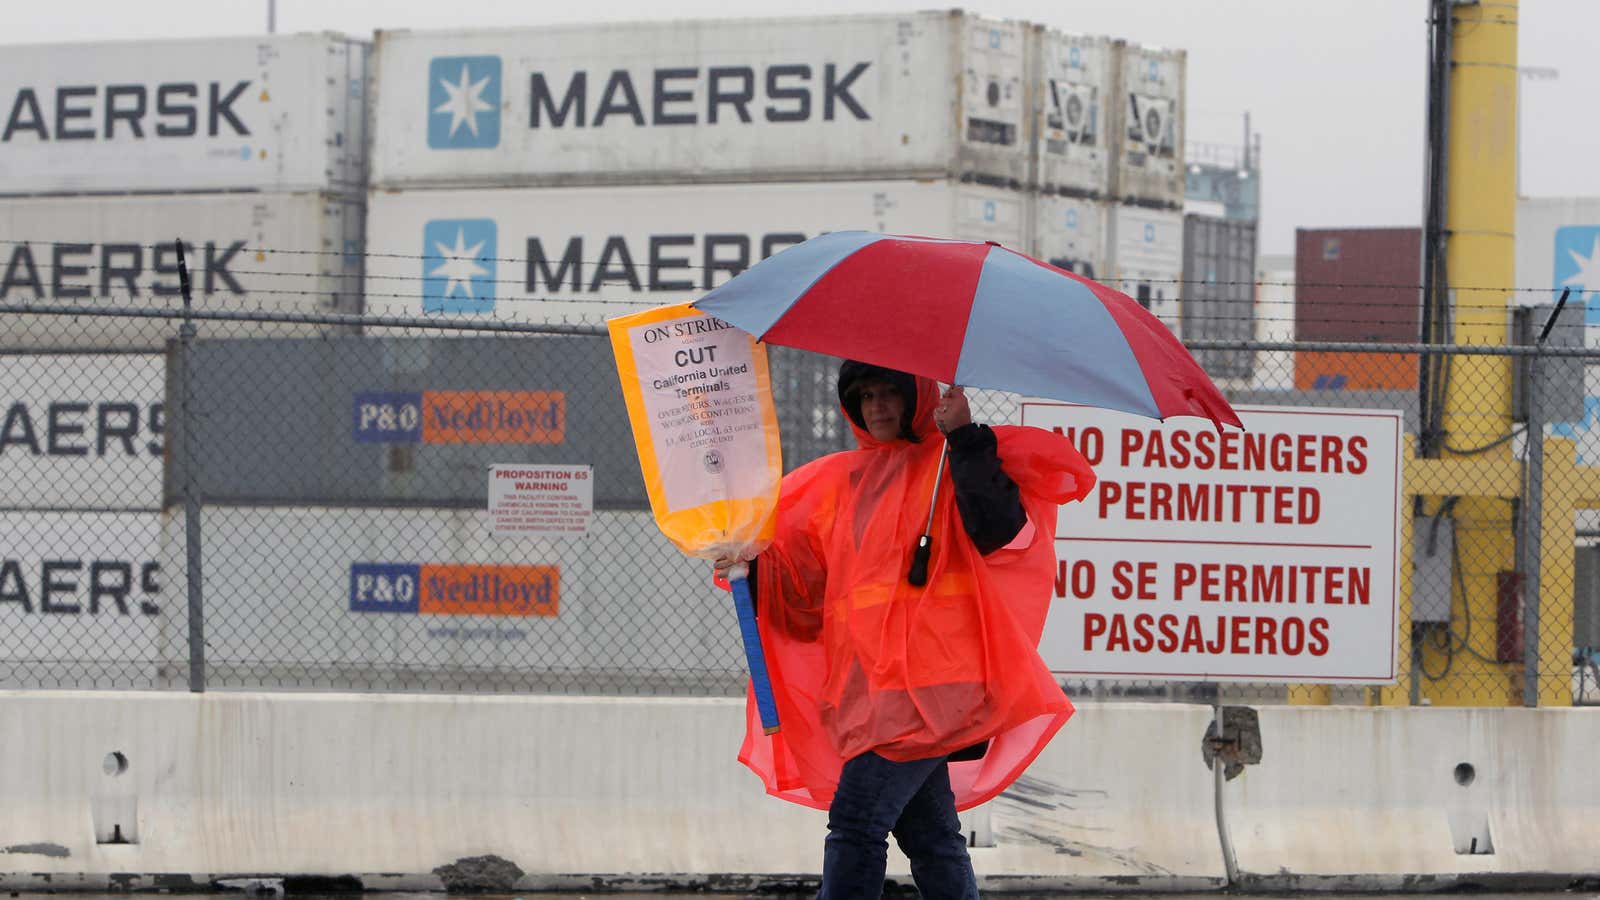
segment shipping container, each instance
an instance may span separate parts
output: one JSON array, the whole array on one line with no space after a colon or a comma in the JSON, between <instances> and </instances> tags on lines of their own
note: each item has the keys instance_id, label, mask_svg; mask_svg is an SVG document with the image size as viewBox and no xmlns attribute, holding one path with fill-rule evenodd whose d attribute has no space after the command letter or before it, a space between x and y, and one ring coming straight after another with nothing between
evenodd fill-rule
<instances>
[{"instance_id":1,"label":"shipping container","mask_svg":"<svg viewBox=\"0 0 1600 900\"><path fill-rule=\"evenodd\" d=\"M1264 342L1286 343L1294 340L1295 278L1294 258L1292 254L1263 254L1257 258L1257 306L1255 339ZM1294 363L1291 350L1262 351L1257 354L1253 385L1257 389L1288 389L1293 387Z\"/></svg>"},{"instance_id":2,"label":"shipping container","mask_svg":"<svg viewBox=\"0 0 1600 900\"><path fill-rule=\"evenodd\" d=\"M166 418L165 397L165 357L155 354L25 354L0 357L0 510L154 510L160 510Z\"/></svg>"},{"instance_id":3,"label":"shipping container","mask_svg":"<svg viewBox=\"0 0 1600 900\"><path fill-rule=\"evenodd\" d=\"M1115 142L1112 132L1115 74L1113 46L1109 38L1072 34L1035 26L1034 126L1036 170L1034 182L1043 193L1102 200L1109 195L1111 148Z\"/></svg>"},{"instance_id":4,"label":"shipping container","mask_svg":"<svg viewBox=\"0 0 1600 900\"><path fill-rule=\"evenodd\" d=\"M160 513L65 512L0 512L0 687L99 687L132 688L155 686L162 662L171 658L173 643L164 629L186 617L181 584L175 591L169 583L173 564L160 555Z\"/></svg>"},{"instance_id":5,"label":"shipping container","mask_svg":"<svg viewBox=\"0 0 1600 900\"><path fill-rule=\"evenodd\" d=\"M381 187L636 184L667 182L960 177L1009 187L1027 183L1030 152L1027 26L953 11L838 17L693 20L447 32L380 32L376 40L372 180Z\"/></svg>"},{"instance_id":6,"label":"shipping container","mask_svg":"<svg viewBox=\"0 0 1600 900\"><path fill-rule=\"evenodd\" d=\"M1295 339L1300 341L1413 342L1420 338L1421 266L1421 230L1416 228L1355 228L1347 229L1297 229L1295 263L1296 298L1295 309Z\"/></svg>"},{"instance_id":7,"label":"shipping container","mask_svg":"<svg viewBox=\"0 0 1600 900\"><path fill-rule=\"evenodd\" d=\"M1186 124L1186 52L1117 41L1115 71L1117 79L1111 171L1111 196L1123 203L1180 210L1185 199L1186 179L1184 160Z\"/></svg>"},{"instance_id":8,"label":"shipping container","mask_svg":"<svg viewBox=\"0 0 1600 900\"><path fill-rule=\"evenodd\" d=\"M182 238L196 309L301 313L359 313L362 269L361 241L364 197L312 194L225 194L11 199L0 205L1 302L67 310L76 305L129 306L145 309L181 309L176 241ZM0 350L161 350L178 332L176 319L0 314ZM245 325L200 322L199 334L244 334ZM304 333L314 327L250 325L249 333Z\"/></svg>"},{"instance_id":9,"label":"shipping container","mask_svg":"<svg viewBox=\"0 0 1600 900\"><path fill-rule=\"evenodd\" d=\"M1515 231L1515 302L1521 305L1549 304L1555 301L1565 288L1572 291L1564 318L1581 308L1586 329L1586 344L1591 347L1600 346L1600 302L1595 302L1600 291L1600 197L1581 198L1522 198L1518 201Z\"/></svg>"},{"instance_id":10,"label":"shipping container","mask_svg":"<svg viewBox=\"0 0 1600 900\"><path fill-rule=\"evenodd\" d=\"M1191 214L1184 217L1182 285L1180 291L1182 334L1189 340L1251 341L1255 330L1255 296L1256 224ZM1252 376L1254 351L1243 349L1196 350L1195 357L1213 378L1247 380Z\"/></svg>"},{"instance_id":11,"label":"shipping container","mask_svg":"<svg viewBox=\"0 0 1600 900\"><path fill-rule=\"evenodd\" d=\"M514 316L525 321L593 323L658 304L691 301L759 260L824 232L852 229L993 241L1017 250L1028 246L1028 194L949 181L871 182L474 190L372 191L369 202L367 311L395 315L440 314L458 318Z\"/></svg>"},{"instance_id":12,"label":"shipping container","mask_svg":"<svg viewBox=\"0 0 1600 900\"><path fill-rule=\"evenodd\" d=\"M0 195L195 191L360 191L365 184L365 106L369 44L334 35L305 35L9 46L0 65L0 102L6 103L6 125L0 144Z\"/></svg>"},{"instance_id":13,"label":"shipping container","mask_svg":"<svg viewBox=\"0 0 1600 900\"><path fill-rule=\"evenodd\" d=\"M486 510L346 509L209 506L202 515L209 683L229 687L307 686L408 689L463 685L603 691L621 685L664 692L718 685L730 692L743 684L743 656L728 596L711 585L708 563L686 558L662 536L649 512L596 512L585 538L506 537L493 534ZM163 534L163 544L182 559L183 529L175 519Z\"/></svg>"},{"instance_id":14,"label":"shipping container","mask_svg":"<svg viewBox=\"0 0 1600 900\"><path fill-rule=\"evenodd\" d=\"M1107 243L1107 209L1104 202L1042 193L1035 197L1034 247L1037 257L1053 265L1092 279L1109 278Z\"/></svg>"},{"instance_id":15,"label":"shipping container","mask_svg":"<svg viewBox=\"0 0 1600 900\"><path fill-rule=\"evenodd\" d=\"M1111 254L1109 284L1132 297L1158 317L1176 334L1181 334L1180 297L1183 257L1183 218L1181 213L1117 204L1108 211L1108 244Z\"/></svg>"}]
</instances>

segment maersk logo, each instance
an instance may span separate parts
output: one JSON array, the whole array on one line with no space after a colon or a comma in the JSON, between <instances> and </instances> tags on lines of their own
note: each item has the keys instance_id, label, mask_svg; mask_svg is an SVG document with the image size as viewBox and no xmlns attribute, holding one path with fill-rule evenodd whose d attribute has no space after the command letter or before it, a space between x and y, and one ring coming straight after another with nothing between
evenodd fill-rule
<instances>
[{"instance_id":1,"label":"maersk logo","mask_svg":"<svg viewBox=\"0 0 1600 900\"><path fill-rule=\"evenodd\" d=\"M1587 303L1594 297L1588 296L1600 291L1600 225L1560 227L1556 230L1554 241L1554 288L1558 292L1564 289L1573 289L1579 302L1586 303L1585 325L1600 325L1600 303Z\"/></svg>"},{"instance_id":2,"label":"maersk logo","mask_svg":"<svg viewBox=\"0 0 1600 900\"><path fill-rule=\"evenodd\" d=\"M445 219L428 221L424 226L422 266L423 284L423 311L427 313L482 313L494 310L497 245L497 225L492 219Z\"/></svg>"},{"instance_id":3,"label":"maersk logo","mask_svg":"<svg viewBox=\"0 0 1600 900\"><path fill-rule=\"evenodd\" d=\"M496 56L452 56L434 58L430 63L428 81L428 143L430 148L446 149L492 148L498 146L500 138L501 60Z\"/></svg>"}]
</instances>

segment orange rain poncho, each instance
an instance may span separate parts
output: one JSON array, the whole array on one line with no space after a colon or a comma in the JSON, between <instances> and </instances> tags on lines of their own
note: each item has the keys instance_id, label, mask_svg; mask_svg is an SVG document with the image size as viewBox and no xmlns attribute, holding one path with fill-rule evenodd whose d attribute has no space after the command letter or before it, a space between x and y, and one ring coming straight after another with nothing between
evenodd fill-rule
<instances>
[{"instance_id":1,"label":"orange rain poncho","mask_svg":"<svg viewBox=\"0 0 1600 900\"><path fill-rule=\"evenodd\" d=\"M1037 428L995 427L1001 468L1018 484L1029 524L1012 544L983 557L965 533L946 468L932 522L933 553L926 585L916 588L906 580L912 551L927 522L942 441L932 421L939 388L918 376L912 429L923 441L881 443L852 422L860 450L834 453L791 472L781 483L775 541L758 559L755 576L760 631L782 725L780 733L765 736L752 698L747 703L747 733L739 756L775 796L820 809L830 805L844 761L870 750L897 761L937 757L989 740L982 759L950 762L951 781L959 810L995 797L1025 769L1074 710L1037 652L1054 582L1056 506L1085 497L1095 482L1091 467L1066 438Z\"/></svg>"}]
</instances>

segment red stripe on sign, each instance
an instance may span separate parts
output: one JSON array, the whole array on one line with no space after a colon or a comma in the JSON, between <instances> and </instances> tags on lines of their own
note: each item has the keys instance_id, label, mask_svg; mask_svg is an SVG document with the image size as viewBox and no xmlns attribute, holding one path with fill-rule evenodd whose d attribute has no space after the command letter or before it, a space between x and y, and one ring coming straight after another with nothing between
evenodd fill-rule
<instances>
[{"instance_id":1,"label":"red stripe on sign","mask_svg":"<svg viewBox=\"0 0 1600 900\"><path fill-rule=\"evenodd\" d=\"M872 243L841 261L807 290L763 337L770 342L868 362L948 382L955 376L975 291L990 245L970 242L934 243L890 239Z\"/></svg>"}]
</instances>

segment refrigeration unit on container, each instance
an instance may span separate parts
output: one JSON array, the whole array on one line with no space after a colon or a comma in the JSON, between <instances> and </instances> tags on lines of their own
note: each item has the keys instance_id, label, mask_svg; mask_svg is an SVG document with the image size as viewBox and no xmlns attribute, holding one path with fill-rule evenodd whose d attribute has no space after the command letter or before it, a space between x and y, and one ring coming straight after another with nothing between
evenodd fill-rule
<instances>
[{"instance_id":1,"label":"refrigeration unit on container","mask_svg":"<svg viewBox=\"0 0 1600 900\"><path fill-rule=\"evenodd\" d=\"M8 46L0 67L0 103L6 103L4 132L0 134L0 195L195 191L360 191L365 182L367 68L370 45L335 35L302 35Z\"/></svg>"},{"instance_id":2,"label":"refrigeration unit on container","mask_svg":"<svg viewBox=\"0 0 1600 900\"><path fill-rule=\"evenodd\" d=\"M0 356L0 510L67 510L156 511L160 508L167 414L165 408L166 358L159 354L21 354Z\"/></svg>"},{"instance_id":3,"label":"refrigeration unit on container","mask_svg":"<svg viewBox=\"0 0 1600 900\"><path fill-rule=\"evenodd\" d=\"M1180 334L1180 285L1183 257L1183 216L1177 212L1116 204L1108 212L1111 263L1109 284L1133 298L1154 314L1176 334Z\"/></svg>"},{"instance_id":4,"label":"refrigeration unit on container","mask_svg":"<svg viewBox=\"0 0 1600 900\"><path fill-rule=\"evenodd\" d=\"M951 177L1007 186L1027 183L1031 142L1027 25L952 11L806 18L689 20L468 31L380 32L376 40L372 182L381 187L550 185Z\"/></svg>"},{"instance_id":5,"label":"refrigeration unit on container","mask_svg":"<svg viewBox=\"0 0 1600 900\"><path fill-rule=\"evenodd\" d=\"M1034 198L1034 247L1037 257L1057 267L1094 279L1109 278L1107 247L1107 213L1105 204L1099 201L1055 195L1040 194Z\"/></svg>"},{"instance_id":6,"label":"refrigeration unit on container","mask_svg":"<svg viewBox=\"0 0 1600 900\"><path fill-rule=\"evenodd\" d=\"M668 692L688 681L727 674L724 690L741 684L742 650L725 597L709 585L706 564L686 557L664 539L648 511L594 512L586 538L496 535L486 510L216 506L206 509L204 585L210 682L230 687L353 686L395 689L437 687L441 678L511 686L537 684L582 688L615 683L650 684ZM163 533L163 546L181 560L184 537L181 521L174 519Z\"/></svg>"},{"instance_id":7,"label":"refrigeration unit on container","mask_svg":"<svg viewBox=\"0 0 1600 900\"><path fill-rule=\"evenodd\" d=\"M360 312L362 195L237 193L116 197L17 198L0 206L0 303L33 305L60 311L83 305L181 310L176 241L182 239L196 309L296 313ZM177 319L29 314L0 314L0 350L162 350L179 328ZM327 326L197 322L200 336L317 333Z\"/></svg>"},{"instance_id":8,"label":"refrigeration unit on container","mask_svg":"<svg viewBox=\"0 0 1600 900\"><path fill-rule=\"evenodd\" d=\"M1036 26L1033 83L1036 174L1034 180L1040 192L1101 200L1109 195L1111 148L1120 145L1112 132L1116 102L1113 46L1109 38L1071 34Z\"/></svg>"},{"instance_id":9,"label":"refrigeration unit on container","mask_svg":"<svg viewBox=\"0 0 1600 900\"><path fill-rule=\"evenodd\" d=\"M820 233L853 229L994 241L1016 250L1027 247L1028 195L1022 192L944 181L821 182L667 186L394 191L374 190L369 199L367 245L369 254L367 312L394 315L438 314L458 318L517 318L530 321L600 324L602 319L665 303L690 301L760 260Z\"/></svg>"},{"instance_id":10,"label":"refrigeration unit on container","mask_svg":"<svg viewBox=\"0 0 1600 900\"><path fill-rule=\"evenodd\" d=\"M1245 342L1253 339L1255 326L1256 224L1191 214L1184 216L1183 263L1181 291L1182 333L1187 338ZM1255 351L1243 349L1196 350L1194 355L1212 378L1251 379Z\"/></svg>"},{"instance_id":11,"label":"refrigeration unit on container","mask_svg":"<svg viewBox=\"0 0 1600 900\"><path fill-rule=\"evenodd\" d=\"M1113 44L1116 57L1115 70L1117 79L1110 181L1113 198L1123 203L1171 209L1181 209L1185 195L1184 145L1186 126L1186 52L1117 41Z\"/></svg>"}]
</instances>

